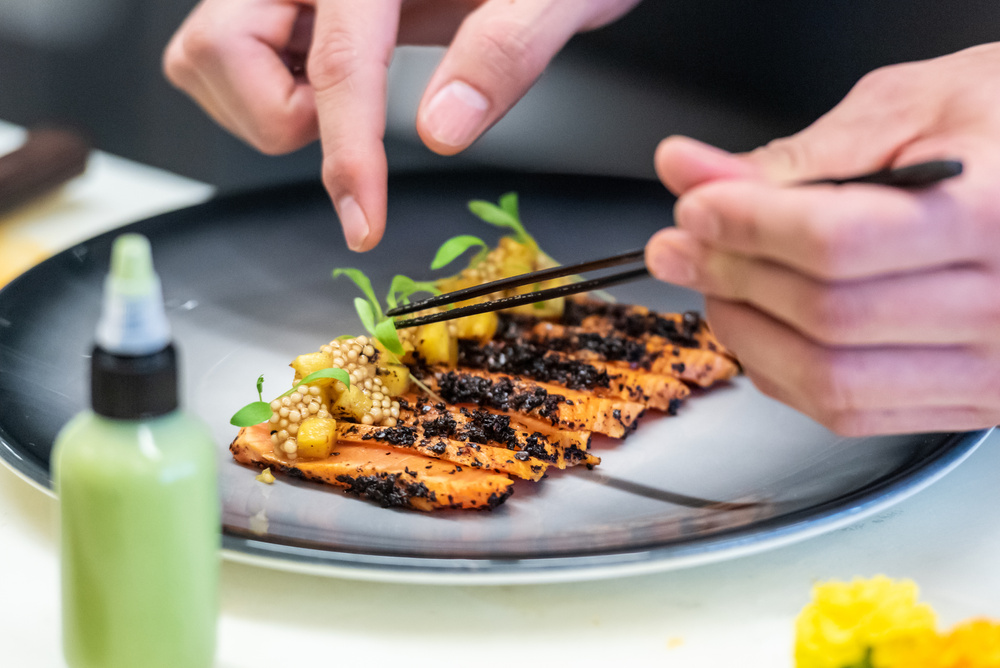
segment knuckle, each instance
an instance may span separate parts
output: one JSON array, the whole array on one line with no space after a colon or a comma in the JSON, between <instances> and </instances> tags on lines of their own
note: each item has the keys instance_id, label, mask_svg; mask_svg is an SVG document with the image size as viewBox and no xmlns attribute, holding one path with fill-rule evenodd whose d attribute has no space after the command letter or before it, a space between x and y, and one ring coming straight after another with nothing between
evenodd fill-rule
<instances>
[{"instance_id":1,"label":"knuckle","mask_svg":"<svg viewBox=\"0 0 1000 668\"><path fill-rule=\"evenodd\" d=\"M857 230L866 226L854 224L842 211L830 209L820 209L803 222L802 233L804 252L810 259L814 273L824 279L844 278L850 270L851 263L856 257L865 240L863 231Z\"/></svg>"},{"instance_id":2,"label":"knuckle","mask_svg":"<svg viewBox=\"0 0 1000 668\"><path fill-rule=\"evenodd\" d=\"M869 318L868 309L862 297L848 288L833 286L822 286L807 291L800 306L800 311L803 315L803 326L807 334L823 344L836 345L855 343L862 333L862 329Z\"/></svg>"},{"instance_id":3,"label":"knuckle","mask_svg":"<svg viewBox=\"0 0 1000 668\"><path fill-rule=\"evenodd\" d=\"M807 173L814 161L810 142L801 141L798 134L772 140L765 145L750 152L749 156L753 160L777 166L779 173L790 173L794 174Z\"/></svg>"},{"instance_id":4,"label":"knuckle","mask_svg":"<svg viewBox=\"0 0 1000 668\"><path fill-rule=\"evenodd\" d=\"M332 194L352 190L343 185L353 183L362 172L364 163L358 156L349 151L341 150L335 153L328 153L323 158L321 171L323 183Z\"/></svg>"},{"instance_id":5,"label":"knuckle","mask_svg":"<svg viewBox=\"0 0 1000 668\"><path fill-rule=\"evenodd\" d=\"M879 433L877 422L870 414L860 411L844 411L834 413L819 421L832 431L840 436L847 437L857 437L870 436Z\"/></svg>"},{"instance_id":6,"label":"knuckle","mask_svg":"<svg viewBox=\"0 0 1000 668\"><path fill-rule=\"evenodd\" d=\"M197 51L192 51L190 44L191 39L189 35L190 31L186 31L175 36L168 45L164 52L161 65L165 76L176 87L183 88L195 77L199 62L196 57Z\"/></svg>"},{"instance_id":7,"label":"knuckle","mask_svg":"<svg viewBox=\"0 0 1000 668\"><path fill-rule=\"evenodd\" d=\"M528 32L528 27L514 20L500 20L494 19L484 25L479 34L479 42L483 55L480 61L496 79L520 81L529 78L533 79L540 71L541 67L538 55Z\"/></svg>"},{"instance_id":8,"label":"knuckle","mask_svg":"<svg viewBox=\"0 0 1000 668\"><path fill-rule=\"evenodd\" d=\"M895 107L898 103L913 86L913 78L910 67L905 63L901 63L878 68L869 72L862 76L851 90L850 95L856 96L864 96L869 99L873 98L891 104Z\"/></svg>"},{"instance_id":9,"label":"knuckle","mask_svg":"<svg viewBox=\"0 0 1000 668\"><path fill-rule=\"evenodd\" d=\"M1000 410L1000 361L984 362L975 363L977 370L972 386L975 395L981 403L982 407Z\"/></svg>"},{"instance_id":10,"label":"knuckle","mask_svg":"<svg viewBox=\"0 0 1000 668\"><path fill-rule=\"evenodd\" d=\"M362 45L358 43L357 35L348 30L336 29L324 35L323 40L315 40L307 60L306 67L308 79L313 88L319 92L339 87L351 78L361 66L363 50Z\"/></svg>"},{"instance_id":11,"label":"knuckle","mask_svg":"<svg viewBox=\"0 0 1000 668\"><path fill-rule=\"evenodd\" d=\"M859 408L858 388L859 388L857 367L851 353L817 346L816 351L812 354L803 367L803 391L817 414L829 419L854 412Z\"/></svg>"},{"instance_id":12,"label":"knuckle","mask_svg":"<svg viewBox=\"0 0 1000 668\"><path fill-rule=\"evenodd\" d=\"M185 27L176 42L180 57L187 63L194 67L202 63L210 62L218 59L223 50L223 35L208 21L196 21Z\"/></svg>"},{"instance_id":13,"label":"knuckle","mask_svg":"<svg viewBox=\"0 0 1000 668\"><path fill-rule=\"evenodd\" d=\"M176 87L180 88L185 85L190 73L190 68L183 53L176 42L171 42L164 52L161 63L161 68L164 75L169 82Z\"/></svg>"},{"instance_id":14,"label":"knuckle","mask_svg":"<svg viewBox=\"0 0 1000 668\"><path fill-rule=\"evenodd\" d=\"M258 150L266 155L275 156L289 153L300 148L308 141L303 130L293 124L282 123L280 124L267 124L256 127L253 136L249 139Z\"/></svg>"}]
</instances>

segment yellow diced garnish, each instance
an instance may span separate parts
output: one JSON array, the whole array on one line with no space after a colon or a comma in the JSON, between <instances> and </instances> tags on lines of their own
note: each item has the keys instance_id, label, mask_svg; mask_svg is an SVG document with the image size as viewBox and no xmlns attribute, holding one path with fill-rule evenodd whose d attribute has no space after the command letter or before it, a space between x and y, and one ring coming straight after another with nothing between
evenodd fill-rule
<instances>
[{"instance_id":1,"label":"yellow diced garnish","mask_svg":"<svg viewBox=\"0 0 1000 668\"><path fill-rule=\"evenodd\" d=\"M447 322L439 322L420 326L416 334L416 351L421 357L425 363L430 365L443 364L453 367L457 364L458 354L458 346L457 339L451 335Z\"/></svg>"},{"instance_id":2,"label":"yellow diced garnish","mask_svg":"<svg viewBox=\"0 0 1000 668\"><path fill-rule=\"evenodd\" d=\"M313 458L321 458L329 456L336 441L336 419L311 417L302 422L297 435L297 453L300 457Z\"/></svg>"},{"instance_id":3,"label":"yellow diced garnish","mask_svg":"<svg viewBox=\"0 0 1000 668\"><path fill-rule=\"evenodd\" d=\"M257 481L268 484L272 484L275 482L275 478L271 472L269 467L263 470L260 474L255 477Z\"/></svg>"},{"instance_id":4,"label":"yellow diced garnish","mask_svg":"<svg viewBox=\"0 0 1000 668\"><path fill-rule=\"evenodd\" d=\"M407 366L400 364L388 364L378 367L376 374L382 381L383 393L391 397L395 397L403 395L408 390L410 383L410 374Z\"/></svg>"},{"instance_id":5,"label":"yellow diced garnish","mask_svg":"<svg viewBox=\"0 0 1000 668\"><path fill-rule=\"evenodd\" d=\"M484 343L489 341L495 336L499 321L497 314L494 311L485 313L459 318L452 321L456 327L456 336L460 339L467 339L476 340Z\"/></svg>"},{"instance_id":6,"label":"yellow diced garnish","mask_svg":"<svg viewBox=\"0 0 1000 668\"><path fill-rule=\"evenodd\" d=\"M295 379L300 380L317 371L324 369L331 368L333 364L333 357L332 353L326 352L315 352L300 355L289 365L295 370L296 374ZM333 379L319 379L311 383L317 385L329 385Z\"/></svg>"},{"instance_id":7,"label":"yellow diced garnish","mask_svg":"<svg viewBox=\"0 0 1000 668\"><path fill-rule=\"evenodd\" d=\"M352 385L348 389L337 396L335 400L331 403L330 412L333 416L349 418L357 422L362 422L365 415L371 412L373 404L372 399L364 394L358 387Z\"/></svg>"}]
</instances>

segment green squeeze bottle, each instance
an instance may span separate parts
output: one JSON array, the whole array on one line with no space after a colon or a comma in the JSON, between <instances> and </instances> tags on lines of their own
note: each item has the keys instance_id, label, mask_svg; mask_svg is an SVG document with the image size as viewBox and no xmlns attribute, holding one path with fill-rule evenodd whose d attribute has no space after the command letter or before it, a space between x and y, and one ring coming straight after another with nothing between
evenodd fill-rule
<instances>
[{"instance_id":1,"label":"green squeeze bottle","mask_svg":"<svg viewBox=\"0 0 1000 668\"><path fill-rule=\"evenodd\" d=\"M58 433L53 452L54 485L60 499L63 643L66 662L73 668L207 668L213 664L216 628L220 525L214 445L206 425L178 409L177 359L165 313L159 279L154 272L149 241L141 235L125 234L115 240L91 362L91 409L76 416Z\"/></svg>"}]
</instances>

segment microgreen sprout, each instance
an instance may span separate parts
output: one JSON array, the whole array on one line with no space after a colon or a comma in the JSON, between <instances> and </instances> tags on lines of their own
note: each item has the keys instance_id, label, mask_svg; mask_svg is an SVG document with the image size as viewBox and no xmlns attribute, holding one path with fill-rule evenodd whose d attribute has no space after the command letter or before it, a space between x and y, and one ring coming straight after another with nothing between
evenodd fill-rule
<instances>
[{"instance_id":1,"label":"microgreen sprout","mask_svg":"<svg viewBox=\"0 0 1000 668\"><path fill-rule=\"evenodd\" d=\"M393 320L384 314L380 304L375 294L370 280L362 271L352 268L339 268L334 270L332 274L335 279L341 276L348 276L361 290L367 299L355 298L354 303L360 320L366 331L380 343L395 359L398 364L399 359L405 352L399 339ZM409 279L412 286L397 283L394 278L394 283L399 290L407 296L418 290L422 289L417 282ZM390 294L395 302L395 294L391 288ZM417 286L407 293L406 288Z\"/></svg>"},{"instance_id":2,"label":"microgreen sprout","mask_svg":"<svg viewBox=\"0 0 1000 668\"><path fill-rule=\"evenodd\" d=\"M402 364L400 359L405 353L393 320L384 315L372 288L370 280L358 269L340 268L333 271L334 279L344 274L353 280L368 298L367 302L360 298L355 298L355 306L362 323L368 331L386 350L394 363ZM400 297L406 299L415 292L422 291L440 293L432 284L414 281L405 277L396 277L390 290L388 302L394 302ZM411 375L411 381L427 393L437 402L443 401L440 397L418 379Z\"/></svg>"},{"instance_id":3,"label":"microgreen sprout","mask_svg":"<svg viewBox=\"0 0 1000 668\"><path fill-rule=\"evenodd\" d=\"M478 246L480 249L470 262L470 267L475 266L487 256L489 249L486 243L480 238L470 235L459 235L446 240L439 248L431 264L431 269L435 270L445 267L459 257L469 248Z\"/></svg>"},{"instance_id":4,"label":"microgreen sprout","mask_svg":"<svg viewBox=\"0 0 1000 668\"><path fill-rule=\"evenodd\" d=\"M434 295L440 294L440 290L435 285L433 281L416 281L411 278L404 275L396 275L392 280L389 290L386 297L386 303L390 309L396 308L401 304L408 304L412 295L419 292L424 292Z\"/></svg>"},{"instance_id":5,"label":"microgreen sprout","mask_svg":"<svg viewBox=\"0 0 1000 668\"><path fill-rule=\"evenodd\" d=\"M229 422L233 425L239 427L250 427L266 421L271 417L272 411L269 403L262 400L263 375L260 375L257 380L258 401L249 403L234 414ZM350 376L346 370L338 368L327 368L313 372L294 384L292 388L277 397L278 400L293 393L298 386L307 385L320 379L331 378L350 386Z\"/></svg>"},{"instance_id":6,"label":"microgreen sprout","mask_svg":"<svg viewBox=\"0 0 1000 668\"><path fill-rule=\"evenodd\" d=\"M522 244L537 247L537 243L524 227L520 219L518 203L518 197L516 192L510 192L501 196L497 204L482 200L471 200L468 205L471 212L489 224L510 229L514 232L514 239Z\"/></svg>"}]
</instances>

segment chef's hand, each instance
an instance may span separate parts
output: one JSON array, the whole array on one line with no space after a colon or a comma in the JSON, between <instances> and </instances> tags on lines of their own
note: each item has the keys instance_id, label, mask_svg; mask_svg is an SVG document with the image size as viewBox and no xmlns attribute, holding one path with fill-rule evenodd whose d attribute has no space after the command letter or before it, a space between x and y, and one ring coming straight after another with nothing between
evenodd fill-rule
<instances>
[{"instance_id":1,"label":"chef's hand","mask_svg":"<svg viewBox=\"0 0 1000 668\"><path fill-rule=\"evenodd\" d=\"M373 248L383 236L386 213L387 165L383 146L387 69L396 44L449 44L447 53L427 85L417 115L418 134L430 149L447 156L461 151L509 110L534 82L551 59L575 33L605 25L628 11L638 0L369 0L202 0L180 28L164 54L164 71L171 82L194 98L221 125L265 153L281 155L320 139L324 153L322 177L339 215L348 245L359 252Z\"/></svg>"},{"instance_id":2,"label":"chef's hand","mask_svg":"<svg viewBox=\"0 0 1000 668\"><path fill-rule=\"evenodd\" d=\"M1000 43L978 47L934 60L880 69L863 78L840 104L804 131L743 155L732 155L685 138L666 138L656 152L656 167L663 182L680 197L675 209L677 228L661 230L647 244L647 264L657 278L701 290L707 297L707 316L720 339L738 355L749 377L761 390L845 435L985 428L1000 423L1000 149ZM902 166L934 158L960 158L966 173L926 190L906 191L867 185L789 187L790 182L827 176L845 176L889 166Z\"/></svg>"}]
</instances>

